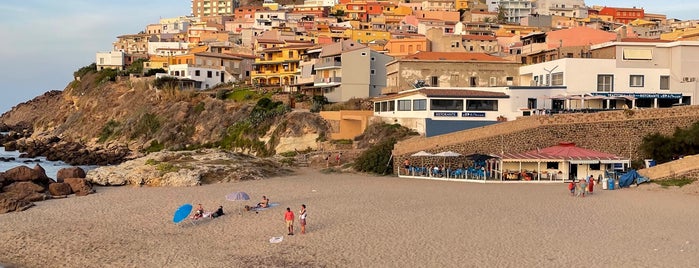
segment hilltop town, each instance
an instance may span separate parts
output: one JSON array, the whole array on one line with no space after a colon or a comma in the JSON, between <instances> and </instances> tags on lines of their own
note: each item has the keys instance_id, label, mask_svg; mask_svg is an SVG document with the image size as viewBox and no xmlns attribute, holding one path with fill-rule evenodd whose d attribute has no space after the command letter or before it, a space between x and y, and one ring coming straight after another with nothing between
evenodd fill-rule
<instances>
[{"instance_id":1,"label":"hilltop town","mask_svg":"<svg viewBox=\"0 0 699 268\"><path fill-rule=\"evenodd\" d=\"M237 1L191 0L191 16L164 18L137 33L118 36L111 51L96 53L97 70L116 69L138 75L170 76L179 79L181 86L202 90L224 85L247 85L255 88L310 96L322 94L331 104L357 98L374 98L373 116L391 123L400 123L428 137L538 114L637 108L657 108L696 104L698 67L692 57L699 49L699 20L682 21L634 7L586 6L583 0L495 1L462 0L386 1L308 0L300 4L282 4L269 0L239 6Z\"/></svg>"}]
</instances>

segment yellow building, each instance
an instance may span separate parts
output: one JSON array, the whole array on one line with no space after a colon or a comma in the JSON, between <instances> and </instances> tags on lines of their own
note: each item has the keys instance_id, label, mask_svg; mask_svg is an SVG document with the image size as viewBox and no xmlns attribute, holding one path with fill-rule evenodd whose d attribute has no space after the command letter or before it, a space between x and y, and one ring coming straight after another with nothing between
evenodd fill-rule
<instances>
[{"instance_id":1,"label":"yellow building","mask_svg":"<svg viewBox=\"0 0 699 268\"><path fill-rule=\"evenodd\" d=\"M541 31L538 29L540 28L527 26L513 25L504 24L496 31L495 32L495 36L498 37L505 37L509 36L516 35L524 36L533 32Z\"/></svg>"},{"instance_id":2,"label":"yellow building","mask_svg":"<svg viewBox=\"0 0 699 268\"><path fill-rule=\"evenodd\" d=\"M665 33L661 34L660 39L664 40L673 41L681 40L684 41L694 41L699 40L699 27L694 27L696 28L678 29L677 29L669 33Z\"/></svg>"},{"instance_id":3,"label":"yellow building","mask_svg":"<svg viewBox=\"0 0 699 268\"><path fill-rule=\"evenodd\" d=\"M335 140L344 139L353 139L364 132L368 125L370 119L373 115L373 111L351 110L342 110L340 111L321 111L319 115L326 120L332 122L335 121L339 123L335 124L330 124L337 127L333 127L333 133L331 133L331 139Z\"/></svg>"},{"instance_id":4,"label":"yellow building","mask_svg":"<svg viewBox=\"0 0 699 268\"><path fill-rule=\"evenodd\" d=\"M466 0L455 0L454 3L455 10L465 10L469 8L468 2L470 1Z\"/></svg>"},{"instance_id":5,"label":"yellow building","mask_svg":"<svg viewBox=\"0 0 699 268\"><path fill-rule=\"evenodd\" d=\"M260 86L287 86L295 83L295 78L299 69L300 56L309 48L313 47L313 44L297 44L268 48L264 49L259 53L259 57L255 59L251 76L253 83Z\"/></svg>"},{"instance_id":6,"label":"yellow building","mask_svg":"<svg viewBox=\"0 0 699 268\"><path fill-rule=\"evenodd\" d=\"M359 29L349 29L345 31L350 37L350 39L355 41L359 43L366 44L372 41L379 40L387 40L391 39L391 34L386 31L373 30L365 29L367 30Z\"/></svg>"}]
</instances>

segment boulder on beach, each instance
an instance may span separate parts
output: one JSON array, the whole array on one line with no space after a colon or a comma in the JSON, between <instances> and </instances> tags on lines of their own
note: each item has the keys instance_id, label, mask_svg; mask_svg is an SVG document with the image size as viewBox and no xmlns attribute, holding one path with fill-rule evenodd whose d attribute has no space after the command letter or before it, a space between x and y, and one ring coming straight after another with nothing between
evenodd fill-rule
<instances>
[{"instance_id":1,"label":"boulder on beach","mask_svg":"<svg viewBox=\"0 0 699 268\"><path fill-rule=\"evenodd\" d=\"M64 196L69 195L72 193L72 189L69 183L57 182L57 183L53 183L49 185L48 189L50 194L53 196Z\"/></svg>"},{"instance_id":2,"label":"boulder on beach","mask_svg":"<svg viewBox=\"0 0 699 268\"><path fill-rule=\"evenodd\" d=\"M86 179L82 178L66 178L65 177L64 182L69 185L73 193L77 196L84 196L94 192L91 185Z\"/></svg>"},{"instance_id":3,"label":"boulder on beach","mask_svg":"<svg viewBox=\"0 0 699 268\"><path fill-rule=\"evenodd\" d=\"M58 171L56 177L56 181L58 182L62 182L66 178L83 178L87 177L85 172L82 168L78 167L71 167L69 168L63 168Z\"/></svg>"},{"instance_id":4,"label":"boulder on beach","mask_svg":"<svg viewBox=\"0 0 699 268\"><path fill-rule=\"evenodd\" d=\"M23 211L33 206L34 204L30 202L26 201L18 200L1 195L0 196L0 214L17 211Z\"/></svg>"},{"instance_id":5,"label":"boulder on beach","mask_svg":"<svg viewBox=\"0 0 699 268\"><path fill-rule=\"evenodd\" d=\"M51 198L45 194L46 189L42 186L32 182L28 181L23 181L21 182L15 182L7 186L3 187L3 193L0 194L6 197L22 201L32 202L45 200Z\"/></svg>"},{"instance_id":6,"label":"boulder on beach","mask_svg":"<svg viewBox=\"0 0 699 268\"><path fill-rule=\"evenodd\" d=\"M45 170L41 166L37 164L33 169L26 166L21 166L15 167L5 171L4 175L5 179L12 182L23 181L30 181L44 185L48 185L50 178L45 174Z\"/></svg>"}]
</instances>

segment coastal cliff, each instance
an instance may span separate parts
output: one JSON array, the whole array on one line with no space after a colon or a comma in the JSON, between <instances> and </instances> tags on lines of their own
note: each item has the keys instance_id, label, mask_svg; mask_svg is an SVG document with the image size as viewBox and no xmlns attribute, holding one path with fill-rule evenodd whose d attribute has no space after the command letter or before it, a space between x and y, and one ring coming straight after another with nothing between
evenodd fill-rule
<instances>
[{"instance_id":1,"label":"coastal cliff","mask_svg":"<svg viewBox=\"0 0 699 268\"><path fill-rule=\"evenodd\" d=\"M269 156L277 153L278 147L284 151L290 146L284 142L290 138L307 137L293 140L307 140L306 144L295 144L299 149L314 148L316 139L325 139L329 129L328 123L316 114L305 112L289 112L288 107L281 103L268 100L264 105L277 107L271 112L259 107L258 100L273 96L252 91L240 99L230 98L225 92L234 92L233 88L208 91L183 90L154 86L154 78L139 78L117 77L112 81L101 72L93 71L78 77L62 91L50 91L29 101L17 105L0 117L0 124L5 125L17 139L3 142L8 150L17 149L31 157L39 155L47 156L52 160L62 160L72 164L115 164L142 156L148 153L165 149L174 150L192 149L212 147L242 151L254 155Z\"/></svg>"}]
</instances>

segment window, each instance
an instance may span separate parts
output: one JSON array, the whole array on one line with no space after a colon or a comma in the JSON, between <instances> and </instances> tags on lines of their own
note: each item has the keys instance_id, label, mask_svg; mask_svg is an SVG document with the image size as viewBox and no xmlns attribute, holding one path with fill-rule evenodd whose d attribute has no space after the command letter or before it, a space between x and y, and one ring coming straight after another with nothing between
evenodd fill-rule
<instances>
[{"instance_id":1,"label":"window","mask_svg":"<svg viewBox=\"0 0 699 268\"><path fill-rule=\"evenodd\" d=\"M497 81L496 77L490 77L489 82L489 86L496 86L497 82Z\"/></svg>"},{"instance_id":2,"label":"window","mask_svg":"<svg viewBox=\"0 0 699 268\"><path fill-rule=\"evenodd\" d=\"M380 103L376 103L375 101L374 106L374 112L380 112Z\"/></svg>"},{"instance_id":3,"label":"window","mask_svg":"<svg viewBox=\"0 0 699 268\"><path fill-rule=\"evenodd\" d=\"M613 75L598 75L597 82L597 91L602 92L613 92Z\"/></svg>"},{"instance_id":4,"label":"window","mask_svg":"<svg viewBox=\"0 0 699 268\"><path fill-rule=\"evenodd\" d=\"M496 100L467 100L467 110L470 111L497 111L498 109L498 101Z\"/></svg>"},{"instance_id":5,"label":"window","mask_svg":"<svg viewBox=\"0 0 699 268\"><path fill-rule=\"evenodd\" d=\"M670 76L660 76L660 88L658 89L665 90L669 90L669 80Z\"/></svg>"},{"instance_id":6,"label":"window","mask_svg":"<svg viewBox=\"0 0 699 268\"><path fill-rule=\"evenodd\" d=\"M629 86L632 87L643 87L644 85L644 76L642 75L630 75L630 82Z\"/></svg>"},{"instance_id":7,"label":"window","mask_svg":"<svg viewBox=\"0 0 699 268\"><path fill-rule=\"evenodd\" d=\"M430 86L435 87L437 87L439 83L438 78L437 76L432 76L430 80Z\"/></svg>"},{"instance_id":8,"label":"window","mask_svg":"<svg viewBox=\"0 0 699 268\"><path fill-rule=\"evenodd\" d=\"M422 111L426 110L426 99L415 99L417 100L413 100L413 110L416 111Z\"/></svg>"},{"instance_id":9,"label":"window","mask_svg":"<svg viewBox=\"0 0 699 268\"><path fill-rule=\"evenodd\" d=\"M559 162L547 162L546 164L546 168L549 169L559 169Z\"/></svg>"},{"instance_id":10,"label":"window","mask_svg":"<svg viewBox=\"0 0 699 268\"><path fill-rule=\"evenodd\" d=\"M437 110L458 111L463 111L463 100L447 99L432 99L431 101L431 105L430 110Z\"/></svg>"},{"instance_id":11,"label":"window","mask_svg":"<svg viewBox=\"0 0 699 268\"><path fill-rule=\"evenodd\" d=\"M470 77L469 82L469 86L473 87L477 86L477 77Z\"/></svg>"},{"instance_id":12,"label":"window","mask_svg":"<svg viewBox=\"0 0 699 268\"><path fill-rule=\"evenodd\" d=\"M398 111L410 111L411 109L411 100L398 100Z\"/></svg>"},{"instance_id":13,"label":"window","mask_svg":"<svg viewBox=\"0 0 699 268\"><path fill-rule=\"evenodd\" d=\"M195 70L195 76L200 76L200 70Z\"/></svg>"},{"instance_id":14,"label":"window","mask_svg":"<svg viewBox=\"0 0 699 268\"><path fill-rule=\"evenodd\" d=\"M527 108L530 109L536 109L537 107L537 99L535 98L528 98L527 103Z\"/></svg>"},{"instance_id":15,"label":"window","mask_svg":"<svg viewBox=\"0 0 699 268\"><path fill-rule=\"evenodd\" d=\"M207 76L208 78L212 78L212 71L207 71Z\"/></svg>"},{"instance_id":16,"label":"window","mask_svg":"<svg viewBox=\"0 0 699 268\"><path fill-rule=\"evenodd\" d=\"M552 79L551 83L552 83L553 86L558 86L563 85L563 72L559 72L557 73L553 73L551 77Z\"/></svg>"},{"instance_id":17,"label":"window","mask_svg":"<svg viewBox=\"0 0 699 268\"><path fill-rule=\"evenodd\" d=\"M375 75L375 69L371 69L370 71L370 75Z\"/></svg>"},{"instance_id":18,"label":"window","mask_svg":"<svg viewBox=\"0 0 699 268\"><path fill-rule=\"evenodd\" d=\"M650 49L638 49L627 48L623 49L623 59L626 60L652 60L652 50Z\"/></svg>"},{"instance_id":19,"label":"window","mask_svg":"<svg viewBox=\"0 0 699 268\"><path fill-rule=\"evenodd\" d=\"M362 52L361 55L362 56L367 56L367 53L366 52Z\"/></svg>"},{"instance_id":20,"label":"window","mask_svg":"<svg viewBox=\"0 0 699 268\"><path fill-rule=\"evenodd\" d=\"M388 111L395 111L395 101L388 101Z\"/></svg>"},{"instance_id":21,"label":"window","mask_svg":"<svg viewBox=\"0 0 699 268\"><path fill-rule=\"evenodd\" d=\"M293 58L293 54L294 56L293 51L289 51L288 54L288 58Z\"/></svg>"}]
</instances>

